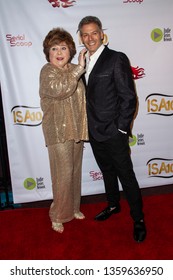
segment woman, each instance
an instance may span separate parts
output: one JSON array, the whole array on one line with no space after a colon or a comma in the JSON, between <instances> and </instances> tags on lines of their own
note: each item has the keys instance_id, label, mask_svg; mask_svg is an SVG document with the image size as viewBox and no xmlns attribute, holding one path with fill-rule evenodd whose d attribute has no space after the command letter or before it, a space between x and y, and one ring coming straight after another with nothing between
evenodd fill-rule
<instances>
[{"instance_id":1,"label":"woman","mask_svg":"<svg viewBox=\"0 0 173 280\"><path fill-rule=\"evenodd\" d=\"M43 116L42 127L46 145L48 149L49 158L52 183L53 199L49 212L49 214L52 224L52 228L61 234L64 230L63 223L70 221L74 218L79 219L85 219L84 214L80 212L81 186L82 157L83 155L83 141L88 140L87 121L85 103L85 90L84 85L81 79L81 75L85 72L84 67L85 63L84 58L85 49L79 54L78 65L72 64L71 61L76 53L76 48L72 36L65 30L61 28L54 28L48 33L43 42L43 50L48 63L43 66L40 73L40 88L41 108L43 112Z\"/></svg>"}]
</instances>

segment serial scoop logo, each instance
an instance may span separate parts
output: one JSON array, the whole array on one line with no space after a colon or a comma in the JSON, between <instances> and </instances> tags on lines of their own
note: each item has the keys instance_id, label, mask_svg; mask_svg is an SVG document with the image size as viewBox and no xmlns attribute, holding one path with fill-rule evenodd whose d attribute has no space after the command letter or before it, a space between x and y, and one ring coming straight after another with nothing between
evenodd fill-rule
<instances>
[{"instance_id":1,"label":"serial scoop logo","mask_svg":"<svg viewBox=\"0 0 173 280\"><path fill-rule=\"evenodd\" d=\"M157 158L151 158L147 163L148 169L148 173L149 177L153 177L168 178L172 178L173 176L173 159Z\"/></svg>"},{"instance_id":2,"label":"serial scoop logo","mask_svg":"<svg viewBox=\"0 0 173 280\"><path fill-rule=\"evenodd\" d=\"M6 34L6 39L10 44L11 47L28 47L32 46L32 42L27 40L25 36L25 34L13 36L12 34Z\"/></svg>"},{"instance_id":3,"label":"serial scoop logo","mask_svg":"<svg viewBox=\"0 0 173 280\"><path fill-rule=\"evenodd\" d=\"M172 95L168 95L156 93L155 93L148 95L145 100L147 103L147 110L148 114L152 114L166 116L172 116L173 114L173 97Z\"/></svg>"},{"instance_id":4,"label":"serial scoop logo","mask_svg":"<svg viewBox=\"0 0 173 280\"><path fill-rule=\"evenodd\" d=\"M133 76L133 79L136 80L144 77L145 75L144 68L138 66L136 67L131 67Z\"/></svg>"},{"instance_id":5,"label":"serial scoop logo","mask_svg":"<svg viewBox=\"0 0 173 280\"><path fill-rule=\"evenodd\" d=\"M11 110L13 118L13 122L15 125L28 126L37 126L41 125L42 121L43 114L39 107L20 106L14 106Z\"/></svg>"},{"instance_id":6,"label":"serial scoop logo","mask_svg":"<svg viewBox=\"0 0 173 280\"><path fill-rule=\"evenodd\" d=\"M77 2L76 1L64 0L49 0L47 1L53 5L51 6L55 8L56 7L60 8L58 7L66 8L70 7L74 5L73 3Z\"/></svg>"},{"instance_id":7,"label":"serial scoop logo","mask_svg":"<svg viewBox=\"0 0 173 280\"><path fill-rule=\"evenodd\" d=\"M144 1L142 0L124 0L123 3L135 3L135 2L140 4Z\"/></svg>"},{"instance_id":8,"label":"serial scoop logo","mask_svg":"<svg viewBox=\"0 0 173 280\"><path fill-rule=\"evenodd\" d=\"M163 41L172 41L171 33L171 29L169 28L164 28L162 31L160 28L156 28L152 30L151 35L151 39L155 42L160 42L163 38Z\"/></svg>"},{"instance_id":9,"label":"serial scoop logo","mask_svg":"<svg viewBox=\"0 0 173 280\"><path fill-rule=\"evenodd\" d=\"M102 180L103 180L103 176L101 171L90 171L89 174L91 178L92 176L93 181Z\"/></svg>"}]
</instances>

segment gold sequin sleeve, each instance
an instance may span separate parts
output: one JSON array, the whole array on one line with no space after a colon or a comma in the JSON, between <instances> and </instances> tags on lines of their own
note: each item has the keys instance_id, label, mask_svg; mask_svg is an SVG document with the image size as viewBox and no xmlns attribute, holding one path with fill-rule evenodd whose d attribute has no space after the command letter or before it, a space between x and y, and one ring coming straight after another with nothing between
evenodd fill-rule
<instances>
[{"instance_id":1,"label":"gold sequin sleeve","mask_svg":"<svg viewBox=\"0 0 173 280\"><path fill-rule=\"evenodd\" d=\"M42 125L45 142L46 146L52 145L58 143L62 143L68 140L74 140L77 142L81 140L88 140L88 129L87 124L86 109L85 88L81 78L80 77L85 71L82 66L73 64L69 64L69 68L65 71L54 66L48 63L41 69L40 76L40 87L39 92L41 100L40 102L43 113Z\"/></svg>"},{"instance_id":2,"label":"gold sequin sleeve","mask_svg":"<svg viewBox=\"0 0 173 280\"><path fill-rule=\"evenodd\" d=\"M55 67L49 63L47 63L42 69L40 75L40 97L42 98L46 97L51 98L55 98L59 100L61 100L65 99L74 94L75 91L80 77L85 71L83 67L79 65L75 65L72 69L64 70Z\"/></svg>"}]
</instances>

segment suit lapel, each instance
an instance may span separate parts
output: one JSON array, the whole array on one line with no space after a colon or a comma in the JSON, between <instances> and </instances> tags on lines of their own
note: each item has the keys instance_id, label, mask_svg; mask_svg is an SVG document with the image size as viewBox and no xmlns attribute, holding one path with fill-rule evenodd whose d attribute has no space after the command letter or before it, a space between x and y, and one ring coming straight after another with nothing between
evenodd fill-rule
<instances>
[{"instance_id":1,"label":"suit lapel","mask_svg":"<svg viewBox=\"0 0 173 280\"><path fill-rule=\"evenodd\" d=\"M82 77L81 77L85 87L86 87L86 81L85 74L83 74Z\"/></svg>"},{"instance_id":2,"label":"suit lapel","mask_svg":"<svg viewBox=\"0 0 173 280\"><path fill-rule=\"evenodd\" d=\"M102 67L102 63L106 58L108 50L107 46L105 46L104 50L103 50L95 64L89 76L88 82L88 86L90 84L93 79L94 76L97 71Z\"/></svg>"}]
</instances>

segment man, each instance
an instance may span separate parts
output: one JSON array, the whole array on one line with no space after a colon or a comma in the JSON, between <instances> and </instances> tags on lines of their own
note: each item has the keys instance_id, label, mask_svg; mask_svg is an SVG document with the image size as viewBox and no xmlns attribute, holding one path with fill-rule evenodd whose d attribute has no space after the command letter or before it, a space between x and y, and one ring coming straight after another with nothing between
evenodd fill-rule
<instances>
[{"instance_id":1,"label":"man","mask_svg":"<svg viewBox=\"0 0 173 280\"><path fill-rule=\"evenodd\" d=\"M86 16L80 22L78 28L83 43L87 51L86 55L81 54L86 61L86 73L85 77L86 83L87 110L89 134L90 142L96 161L103 175L108 205L108 206L94 218L98 221L104 221L112 215L120 212L120 196L118 182L118 177L120 181L130 207L130 213L134 223L133 237L138 242L142 242L146 236L146 230L142 208L142 199L140 189L134 173L129 151L128 137L130 134L130 128L136 108L137 99L134 86L130 64L127 57L124 53L114 51L103 45L103 41L104 35L101 22L96 16Z\"/></svg>"}]
</instances>

